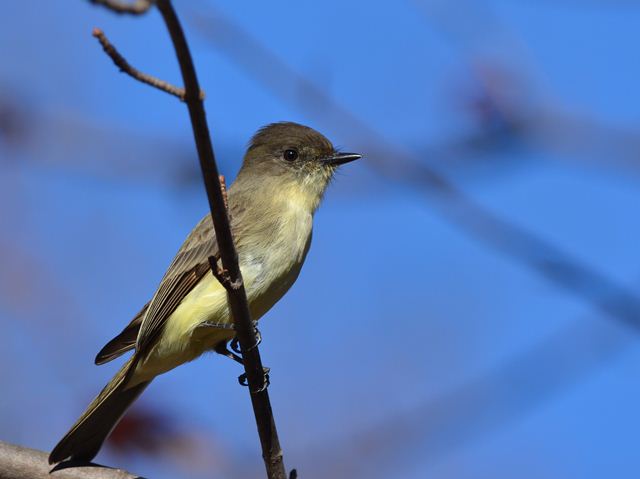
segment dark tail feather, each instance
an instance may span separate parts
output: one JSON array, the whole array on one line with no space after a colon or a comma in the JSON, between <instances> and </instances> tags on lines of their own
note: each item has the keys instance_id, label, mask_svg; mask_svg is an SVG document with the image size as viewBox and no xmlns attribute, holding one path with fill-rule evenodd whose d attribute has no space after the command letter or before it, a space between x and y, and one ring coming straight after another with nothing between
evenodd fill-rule
<instances>
[{"instance_id":1,"label":"dark tail feather","mask_svg":"<svg viewBox=\"0 0 640 479\"><path fill-rule=\"evenodd\" d=\"M92 402L84 413L54 448L49 457L49 464L57 463L69 458L73 460L89 461L95 457L106 438L130 405L147 386L149 382L142 383L125 389L128 373L135 361L132 357Z\"/></svg>"},{"instance_id":2,"label":"dark tail feather","mask_svg":"<svg viewBox=\"0 0 640 479\"><path fill-rule=\"evenodd\" d=\"M95 359L95 364L100 365L112 360L130 350L134 349L138 334L143 320L150 303L148 302L136 315L126 327L114 338L105 345L97 355Z\"/></svg>"},{"instance_id":3,"label":"dark tail feather","mask_svg":"<svg viewBox=\"0 0 640 479\"><path fill-rule=\"evenodd\" d=\"M129 351L135 348L135 346L137 335L137 331L130 330L126 330L110 341L100 350L95 359L95 365L101 365L112 360Z\"/></svg>"}]
</instances>

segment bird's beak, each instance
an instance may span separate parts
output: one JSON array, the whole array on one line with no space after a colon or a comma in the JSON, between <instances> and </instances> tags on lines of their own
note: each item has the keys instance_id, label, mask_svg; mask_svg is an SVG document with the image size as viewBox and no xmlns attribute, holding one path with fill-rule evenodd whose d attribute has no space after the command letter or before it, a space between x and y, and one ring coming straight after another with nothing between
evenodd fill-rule
<instances>
[{"instance_id":1,"label":"bird's beak","mask_svg":"<svg viewBox=\"0 0 640 479\"><path fill-rule=\"evenodd\" d=\"M336 153L328 157L322 159L323 164L335 166L340 165L356 160L361 159L362 155L354 153Z\"/></svg>"}]
</instances>

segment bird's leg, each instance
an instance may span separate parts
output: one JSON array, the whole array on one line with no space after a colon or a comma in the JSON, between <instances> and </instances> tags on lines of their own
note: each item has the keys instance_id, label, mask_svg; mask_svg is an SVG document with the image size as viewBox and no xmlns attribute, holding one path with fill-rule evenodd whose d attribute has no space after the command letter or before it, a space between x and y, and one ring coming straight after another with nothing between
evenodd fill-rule
<instances>
[{"instance_id":1,"label":"bird's leg","mask_svg":"<svg viewBox=\"0 0 640 479\"><path fill-rule=\"evenodd\" d=\"M262 342L262 337L260 332L256 326L258 321L254 321L254 325L256 340L255 344L248 349L251 350L258 346ZM242 354L241 350L237 336L231 340L230 345L231 349L238 354Z\"/></svg>"},{"instance_id":2,"label":"bird's leg","mask_svg":"<svg viewBox=\"0 0 640 479\"><path fill-rule=\"evenodd\" d=\"M230 346L231 350L228 349L225 342L220 343L213 349L218 353L230 358L241 364L244 364L242 357L242 352L236 335L230 342ZM269 376L270 368L266 367L263 367L264 377L264 382L261 390L269 386L270 380ZM242 373L238 378L239 383L244 386L248 386L248 379L246 373ZM260 343L262 339L259 329L255 328L256 336L256 342L250 349L257 347Z\"/></svg>"},{"instance_id":3,"label":"bird's leg","mask_svg":"<svg viewBox=\"0 0 640 479\"><path fill-rule=\"evenodd\" d=\"M242 353L237 336L233 336L235 337L229 342L231 350L227 347L227 342L223 341L215 345L213 350L217 353L233 360L240 364L244 365ZM210 327L220 329L233 329L233 325L218 323L205 322L200 326L205 327ZM258 392L268 387L270 380L269 376L270 368L267 367L263 367L264 376L263 385ZM256 340L255 344L251 346L249 350L253 349L259 345L262 339L261 334L255 326L258 322L254 322ZM238 378L239 383L244 386L248 386L248 381L246 373L242 373Z\"/></svg>"},{"instance_id":4,"label":"bird's leg","mask_svg":"<svg viewBox=\"0 0 640 479\"><path fill-rule=\"evenodd\" d=\"M243 361L241 356L231 351L227 348L227 341L222 341L214 346L213 350L217 353L227 357L243 365ZM233 330L233 325L225 323L216 323L209 321L205 321L199 325L199 328L211 328L215 330Z\"/></svg>"},{"instance_id":5,"label":"bird's leg","mask_svg":"<svg viewBox=\"0 0 640 479\"><path fill-rule=\"evenodd\" d=\"M242 365L244 364L242 357L240 355L236 354L228 349L226 341L224 341L219 343L214 347L214 351L217 353L227 357L237 362Z\"/></svg>"},{"instance_id":6,"label":"bird's leg","mask_svg":"<svg viewBox=\"0 0 640 479\"><path fill-rule=\"evenodd\" d=\"M263 372L264 376L263 381L263 385L257 390L251 392L260 392L267 388L270 384L270 375L269 377L270 368L266 367L263 367ZM247 374L243 372L238 378L238 382L243 386L249 386L248 381Z\"/></svg>"}]
</instances>

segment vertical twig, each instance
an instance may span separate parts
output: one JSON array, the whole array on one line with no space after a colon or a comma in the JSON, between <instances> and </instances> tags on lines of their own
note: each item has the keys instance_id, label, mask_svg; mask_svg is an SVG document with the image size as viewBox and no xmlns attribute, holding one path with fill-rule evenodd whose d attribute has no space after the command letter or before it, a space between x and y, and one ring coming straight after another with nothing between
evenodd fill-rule
<instances>
[{"instance_id":1,"label":"vertical twig","mask_svg":"<svg viewBox=\"0 0 640 479\"><path fill-rule=\"evenodd\" d=\"M217 240L220 250L222 265L229 275L228 299L234 322L237 337L241 347L248 384L261 443L263 457L269 479L286 479L283 457L265 381L262 363L258 349L256 332L251 319L247 298L229 223L227 211L224 205L224 196L216 163L203 103L200 96L200 88L188 45L178 18L169 0L158 0L156 4L165 22L173 43L184 83L185 93L184 99L188 108Z\"/></svg>"},{"instance_id":2,"label":"vertical twig","mask_svg":"<svg viewBox=\"0 0 640 479\"><path fill-rule=\"evenodd\" d=\"M122 71L137 79L178 97L187 104L210 209L224 275L219 275L216 258L210 258L213 275L219 279L228 292L228 302L233 319L236 336L241 349L245 371L260 439L263 457L269 479L287 479L281 449L267 389L266 379L257 345L259 337L251 319L248 302L230 227L226 197L226 189L223 185L224 179L218 172L203 103L203 99L189 48L181 25L170 0L138 0L133 3L128 3L117 0L90 0L108 8L117 13L143 14L154 2L160 12L170 35L176 54L184 83L184 89L177 88L163 81L134 69L115 49L101 32L96 35L107 53ZM293 469L290 479L298 476Z\"/></svg>"}]
</instances>

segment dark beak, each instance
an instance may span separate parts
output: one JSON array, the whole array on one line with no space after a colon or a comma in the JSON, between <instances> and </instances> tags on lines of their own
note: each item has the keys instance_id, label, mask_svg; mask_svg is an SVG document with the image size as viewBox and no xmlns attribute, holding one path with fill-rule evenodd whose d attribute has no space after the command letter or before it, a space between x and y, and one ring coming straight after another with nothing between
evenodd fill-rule
<instances>
[{"instance_id":1,"label":"dark beak","mask_svg":"<svg viewBox=\"0 0 640 479\"><path fill-rule=\"evenodd\" d=\"M356 160L361 159L362 155L354 153L335 153L334 155L327 157L323 158L322 161L325 164L335 166L340 165Z\"/></svg>"}]
</instances>

